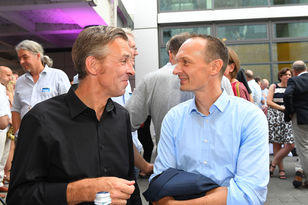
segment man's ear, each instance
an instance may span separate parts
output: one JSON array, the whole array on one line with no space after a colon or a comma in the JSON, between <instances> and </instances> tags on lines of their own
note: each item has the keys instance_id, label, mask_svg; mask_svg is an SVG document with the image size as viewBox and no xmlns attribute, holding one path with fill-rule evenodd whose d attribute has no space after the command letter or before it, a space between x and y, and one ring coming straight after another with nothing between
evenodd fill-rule
<instances>
[{"instance_id":1,"label":"man's ear","mask_svg":"<svg viewBox=\"0 0 308 205\"><path fill-rule=\"evenodd\" d=\"M97 60L96 58L92 56L88 56L85 61L85 69L88 74L93 75L97 75L98 70L97 72L98 65L97 64Z\"/></svg>"},{"instance_id":2,"label":"man's ear","mask_svg":"<svg viewBox=\"0 0 308 205\"><path fill-rule=\"evenodd\" d=\"M223 65L223 61L220 59L215 59L217 60L214 60L210 63L212 64L211 68L211 72L213 76L214 75L219 74L221 70Z\"/></svg>"}]
</instances>

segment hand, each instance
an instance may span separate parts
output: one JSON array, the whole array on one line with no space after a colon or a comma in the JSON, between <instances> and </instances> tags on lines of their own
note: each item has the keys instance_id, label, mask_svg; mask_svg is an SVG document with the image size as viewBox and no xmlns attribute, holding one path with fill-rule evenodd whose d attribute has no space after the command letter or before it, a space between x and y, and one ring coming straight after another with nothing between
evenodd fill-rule
<instances>
[{"instance_id":1,"label":"hand","mask_svg":"<svg viewBox=\"0 0 308 205\"><path fill-rule=\"evenodd\" d=\"M151 175L153 173L153 169L154 167L152 163L147 163L147 165L144 170L140 170L147 175Z\"/></svg>"},{"instance_id":2,"label":"hand","mask_svg":"<svg viewBox=\"0 0 308 205\"><path fill-rule=\"evenodd\" d=\"M127 200L131 197L131 194L133 194L135 187L134 188L135 181L130 181L123 179L115 177L102 177L97 179L100 181L97 183L101 183L104 188L104 190L102 189L101 191L106 191L110 193L112 204L126 204Z\"/></svg>"},{"instance_id":3,"label":"hand","mask_svg":"<svg viewBox=\"0 0 308 205\"><path fill-rule=\"evenodd\" d=\"M283 105L279 106L281 107L281 111L284 111L285 110L285 106Z\"/></svg>"},{"instance_id":4,"label":"hand","mask_svg":"<svg viewBox=\"0 0 308 205\"><path fill-rule=\"evenodd\" d=\"M175 201L173 197L167 196L165 197L164 197L158 201L153 202L152 201L153 205L171 205L172 201Z\"/></svg>"},{"instance_id":5,"label":"hand","mask_svg":"<svg viewBox=\"0 0 308 205\"><path fill-rule=\"evenodd\" d=\"M134 188L135 181L130 181L123 179L115 177L100 177L98 178L89 178L69 183L67 187L67 204L72 205L78 204L84 202L90 202L95 200L96 193L101 192L109 192L113 204L126 204L131 195L134 191L135 187Z\"/></svg>"}]
</instances>

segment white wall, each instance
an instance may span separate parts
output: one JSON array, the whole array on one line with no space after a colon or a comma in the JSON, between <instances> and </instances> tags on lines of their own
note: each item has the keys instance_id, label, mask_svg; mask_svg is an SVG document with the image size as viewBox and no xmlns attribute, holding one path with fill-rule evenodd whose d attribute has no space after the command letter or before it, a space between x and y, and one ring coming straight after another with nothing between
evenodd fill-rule
<instances>
[{"instance_id":1,"label":"white wall","mask_svg":"<svg viewBox=\"0 0 308 205\"><path fill-rule=\"evenodd\" d=\"M136 41L136 45L140 54L136 58L135 68L136 70L136 86L145 75L145 74L150 72L159 68L158 43L158 39L157 16L157 0L135 0L135 7L134 22L135 28L134 32Z\"/></svg>"}]
</instances>

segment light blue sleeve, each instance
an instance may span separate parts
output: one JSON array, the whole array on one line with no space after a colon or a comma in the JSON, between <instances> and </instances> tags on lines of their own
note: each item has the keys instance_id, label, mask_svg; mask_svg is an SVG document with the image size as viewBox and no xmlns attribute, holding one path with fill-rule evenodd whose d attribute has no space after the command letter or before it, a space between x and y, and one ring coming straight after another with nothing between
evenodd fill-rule
<instances>
[{"instance_id":1,"label":"light blue sleeve","mask_svg":"<svg viewBox=\"0 0 308 205\"><path fill-rule=\"evenodd\" d=\"M21 113L22 106L21 101L19 94L20 87L23 87L18 85L22 83L23 82L19 79L17 79L17 80L14 93L13 104L11 110L12 111L16 112ZM25 77L23 76L19 78Z\"/></svg>"},{"instance_id":2,"label":"light blue sleeve","mask_svg":"<svg viewBox=\"0 0 308 205\"><path fill-rule=\"evenodd\" d=\"M65 72L64 72L61 70L59 70L59 74L58 89L58 95L64 94L67 93L71 86L69 79Z\"/></svg>"},{"instance_id":3,"label":"light blue sleeve","mask_svg":"<svg viewBox=\"0 0 308 205\"><path fill-rule=\"evenodd\" d=\"M161 136L158 145L158 154L155 161L154 166L154 173L151 175L150 180L157 175L161 173L171 167L176 168L175 144L174 140L174 136L175 120L175 116L174 114L173 109L168 112L164 118L163 123L162 121Z\"/></svg>"},{"instance_id":4,"label":"light blue sleeve","mask_svg":"<svg viewBox=\"0 0 308 205\"><path fill-rule=\"evenodd\" d=\"M263 112L257 108L248 112L243 122L241 134L241 141L237 163L237 167L234 178L230 179L230 183L228 190L227 205L237 205L239 204L244 205L255 205L264 204L267 193L267 187L269 180L269 166L268 129L268 124L265 116Z\"/></svg>"}]
</instances>

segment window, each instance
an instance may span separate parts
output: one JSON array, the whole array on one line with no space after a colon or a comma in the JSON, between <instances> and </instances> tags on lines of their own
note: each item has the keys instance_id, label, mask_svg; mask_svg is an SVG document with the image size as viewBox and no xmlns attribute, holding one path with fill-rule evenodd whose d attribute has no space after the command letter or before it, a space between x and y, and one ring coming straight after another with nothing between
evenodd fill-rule
<instances>
[{"instance_id":1,"label":"window","mask_svg":"<svg viewBox=\"0 0 308 205\"><path fill-rule=\"evenodd\" d=\"M217 37L228 41L233 40L242 40L261 39L267 39L267 25L265 24L249 24L247 25L227 25L217 26Z\"/></svg>"},{"instance_id":2,"label":"window","mask_svg":"<svg viewBox=\"0 0 308 205\"><path fill-rule=\"evenodd\" d=\"M307 60L308 42L297 42L291 43L287 42L284 42L280 43L273 43L272 48L273 61L276 62L292 62L296 60Z\"/></svg>"},{"instance_id":3,"label":"window","mask_svg":"<svg viewBox=\"0 0 308 205\"><path fill-rule=\"evenodd\" d=\"M190 26L184 25L170 26L160 27L160 66L165 65L168 61L168 56L165 47L166 42L174 35L183 32L197 33L217 36L219 38L225 40L226 45L234 50L238 55L240 59L241 65L244 69L251 69L256 75L262 78L266 78L271 82L277 82L277 72L284 67L290 67L295 60L302 60L307 63L308 59L307 51L308 51L308 20L299 19L301 20L283 21L283 20L274 22L270 21L266 22L244 23L217 24L207 25Z\"/></svg>"},{"instance_id":4,"label":"window","mask_svg":"<svg viewBox=\"0 0 308 205\"><path fill-rule=\"evenodd\" d=\"M202 10L211 9L212 7L212 0L159 0L159 10L160 12L171 11L183 11L198 10Z\"/></svg>"},{"instance_id":5,"label":"window","mask_svg":"<svg viewBox=\"0 0 308 205\"><path fill-rule=\"evenodd\" d=\"M308 37L308 22L292 22L290 23L275 23L274 26L274 37L277 38L293 38L304 37Z\"/></svg>"},{"instance_id":6,"label":"window","mask_svg":"<svg viewBox=\"0 0 308 205\"><path fill-rule=\"evenodd\" d=\"M301 4L308 3L308 0L271 0L271 5L275 5L290 4Z\"/></svg>"},{"instance_id":7,"label":"window","mask_svg":"<svg viewBox=\"0 0 308 205\"><path fill-rule=\"evenodd\" d=\"M201 25L203 26L184 27L179 28L177 27L168 27L160 29L162 34L162 37L160 41L160 67L161 67L166 64L169 60L169 58L166 49L166 44L171 37L177 34L179 34L185 32L200 34L204 34L209 35L211 34L211 26L205 25Z\"/></svg>"},{"instance_id":8,"label":"window","mask_svg":"<svg viewBox=\"0 0 308 205\"><path fill-rule=\"evenodd\" d=\"M232 45L228 46L230 47L238 54L241 64L247 64L266 63L270 63L270 55L269 44L248 44L246 45Z\"/></svg>"},{"instance_id":9,"label":"window","mask_svg":"<svg viewBox=\"0 0 308 205\"><path fill-rule=\"evenodd\" d=\"M215 9L222 8L236 8L251 7L266 6L268 5L268 1L266 0L257 0L259 1L253 0L227 0L229 1L223 0L214 0L214 7Z\"/></svg>"}]
</instances>

